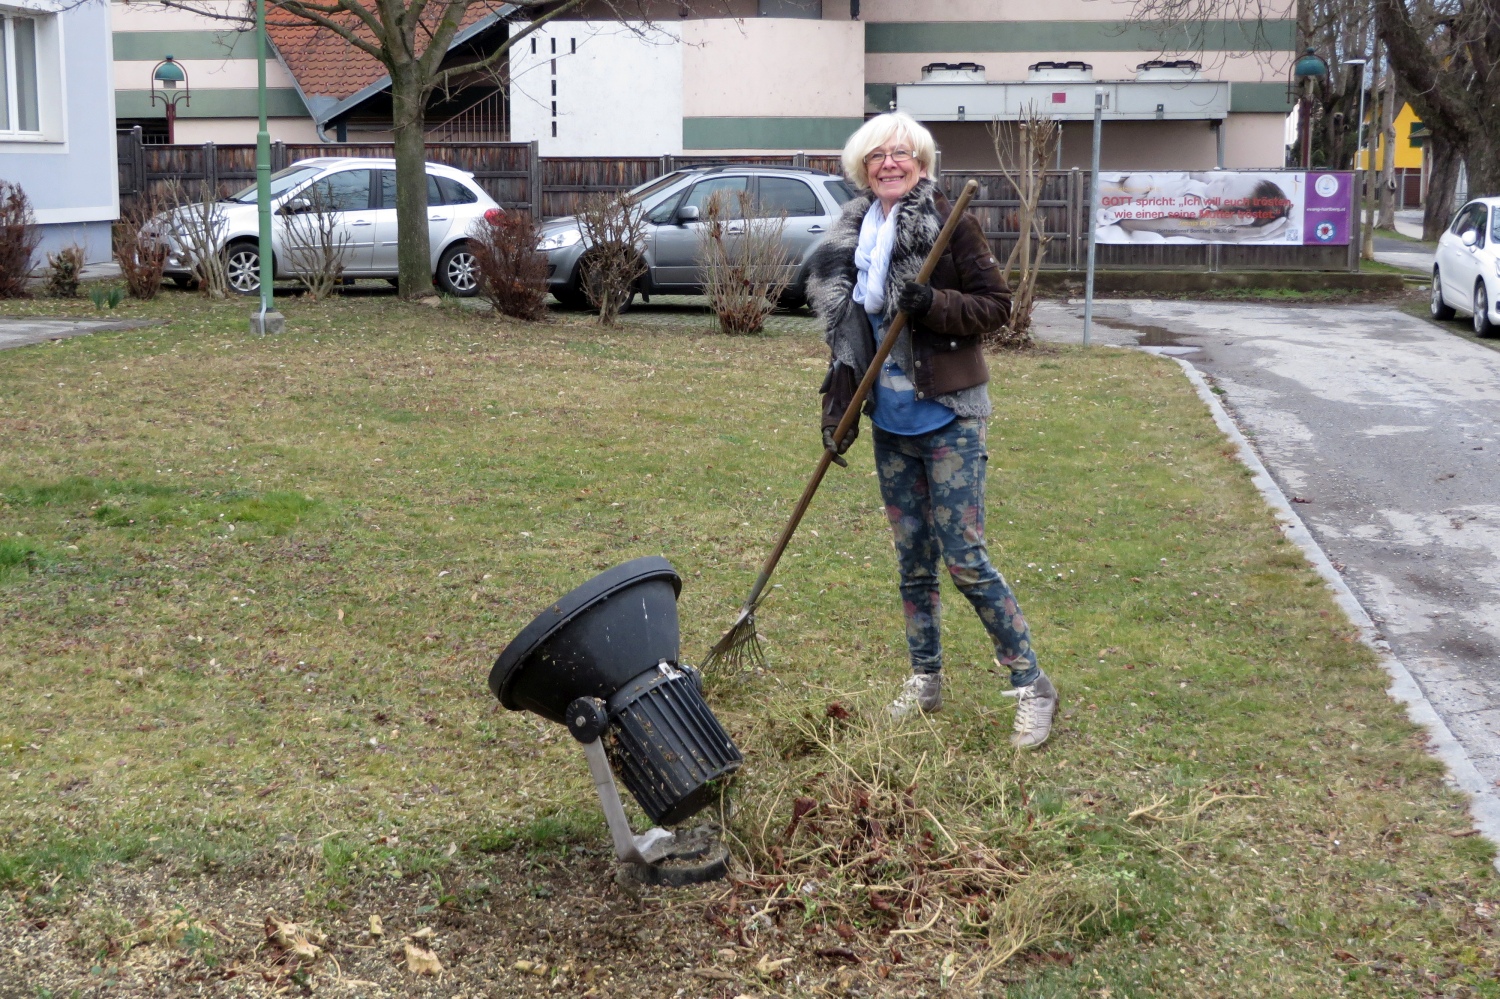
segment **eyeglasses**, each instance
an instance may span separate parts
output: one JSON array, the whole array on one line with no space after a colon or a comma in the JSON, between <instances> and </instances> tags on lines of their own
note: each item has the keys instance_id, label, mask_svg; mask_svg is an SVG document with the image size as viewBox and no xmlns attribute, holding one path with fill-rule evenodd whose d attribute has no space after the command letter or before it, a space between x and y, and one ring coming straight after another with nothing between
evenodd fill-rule
<instances>
[{"instance_id":1,"label":"eyeglasses","mask_svg":"<svg viewBox=\"0 0 1500 999\"><path fill-rule=\"evenodd\" d=\"M914 155L910 150L902 149L898 149L887 152L875 151L865 155L863 162L868 167L874 167L886 159L896 164L904 164L913 159Z\"/></svg>"}]
</instances>

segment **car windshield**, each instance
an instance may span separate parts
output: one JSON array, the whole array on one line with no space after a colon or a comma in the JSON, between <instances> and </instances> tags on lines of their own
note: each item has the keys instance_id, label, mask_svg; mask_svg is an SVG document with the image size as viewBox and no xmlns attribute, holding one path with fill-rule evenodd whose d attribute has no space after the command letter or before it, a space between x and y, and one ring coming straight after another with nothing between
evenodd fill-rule
<instances>
[{"instance_id":1,"label":"car windshield","mask_svg":"<svg viewBox=\"0 0 1500 999\"><path fill-rule=\"evenodd\" d=\"M304 165L293 165L271 174L270 180L270 198L273 200L304 181L310 179L322 170L322 166ZM233 195L227 200L251 205L257 201L257 185L253 184Z\"/></svg>"},{"instance_id":2,"label":"car windshield","mask_svg":"<svg viewBox=\"0 0 1500 999\"><path fill-rule=\"evenodd\" d=\"M687 171L675 171L646 182L629 191L628 196L637 202L646 199L683 179L686 175Z\"/></svg>"}]
</instances>

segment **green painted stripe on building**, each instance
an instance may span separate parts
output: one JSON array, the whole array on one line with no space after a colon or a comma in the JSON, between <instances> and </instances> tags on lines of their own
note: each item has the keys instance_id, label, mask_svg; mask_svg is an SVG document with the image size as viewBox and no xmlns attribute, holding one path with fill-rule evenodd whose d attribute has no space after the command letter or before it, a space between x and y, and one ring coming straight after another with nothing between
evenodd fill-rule
<instances>
[{"instance_id":1,"label":"green painted stripe on building","mask_svg":"<svg viewBox=\"0 0 1500 999\"><path fill-rule=\"evenodd\" d=\"M1111 20L1103 21L1021 21L881 23L865 25L866 53L949 53L1024 52L1065 59L1077 52L1136 51L1149 53L1211 51L1296 51L1297 34L1295 20L1214 20L1185 25Z\"/></svg>"},{"instance_id":2,"label":"green painted stripe on building","mask_svg":"<svg viewBox=\"0 0 1500 999\"><path fill-rule=\"evenodd\" d=\"M178 103L178 118L258 117L257 92L254 88L236 89L195 89L191 90L191 103ZM124 118L164 117L164 110L159 100L154 107L150 104L150 92L145 90L116 90L116 116ZM289 88L267 88L267 115L274 117L309 117L309 113L296 90Z\"/></svg>"},{"instance_id":3,"label":"green painted stripe on building","mask_svg":"<svg viewBox=\"0 0 1500 999\"><path fill-rule=\"evenodd\" d=\"M158 61L170 54L176 59L256 59L255 32L222 30L211 31L115 32L113 38L114 59L121 61Z\"/></svg>"},{"instance_id":4,"label":"green painted stripe on building","mask_svg":"<svg viewBox=\"0 0 1500 999\"><path fill-rule=\"evenodd\" d=\"M1288 85L1283 82L1255 83L1236 83L1230 84L1230 112L1235 113L1274 113L1287 114L1293 109L1295 102L1288 97Z\"/></svg>"},{"instance_id":5,"label":"green painted stripe on building","mask_svg":"<svg viewBox=\"0 0 1500 999\"><path fill-rule=\"evenodd\" d=\"M698 117L683 119L683 146L685 150L732 149L779 149L800 150L841 149L849 136L864 123L862 118L824 117L795 118L791 117Z\"/></svg>"}]
</instances>

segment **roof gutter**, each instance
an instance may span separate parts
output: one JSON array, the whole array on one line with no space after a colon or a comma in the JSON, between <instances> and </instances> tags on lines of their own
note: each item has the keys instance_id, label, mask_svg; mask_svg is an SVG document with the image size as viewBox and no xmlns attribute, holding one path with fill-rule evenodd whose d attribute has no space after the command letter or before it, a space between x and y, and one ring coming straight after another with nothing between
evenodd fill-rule
<instances>
[{"instance_id":1,"label":"roof gutter","mask_svg":"<svg viewBox=\"0 0 1500 999\"><path fill-rule=\"evenodd\" d=\"M389 88L391 84L390 76L386 75L350 96L337 102L320 114L314 112L315 130L321 142L331 143L324 132L332 120L351 111L366 101ZM484 17L455 35L448 48L449 52L486 31L518 9L516 4L506 4L497 11ZM304 103L308 103L308 97L304 94Z\"/></svg>"}]
</instances>

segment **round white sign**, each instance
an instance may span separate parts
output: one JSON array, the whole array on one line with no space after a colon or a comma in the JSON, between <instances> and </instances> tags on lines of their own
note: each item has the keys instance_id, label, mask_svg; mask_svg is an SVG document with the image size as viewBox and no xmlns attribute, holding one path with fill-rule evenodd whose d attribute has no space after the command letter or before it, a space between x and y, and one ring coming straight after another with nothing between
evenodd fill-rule
<instances>
[{"instance_id":1,"label":"round white sign","mask_svg":"<svg viewBox=\"0 0 1500 999\"><path fill-rule=\"evenodd\" d=\"M1326 198L1334 196L1338 192L1339 186L1339 181L1337 177L1333 175L1325 174L1317 178L1314 185L1316 193L1320 196Z\"/></svg>"}]
</instances>

